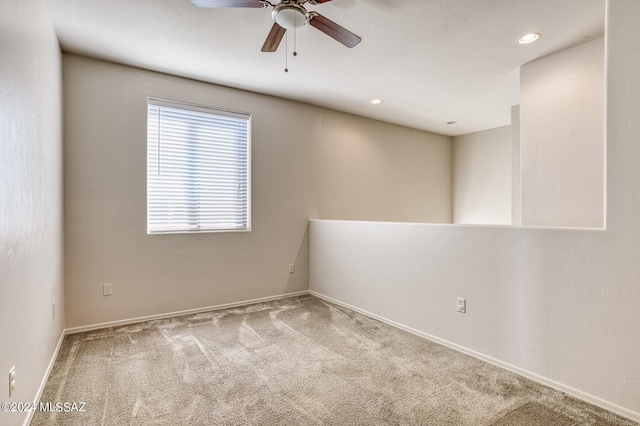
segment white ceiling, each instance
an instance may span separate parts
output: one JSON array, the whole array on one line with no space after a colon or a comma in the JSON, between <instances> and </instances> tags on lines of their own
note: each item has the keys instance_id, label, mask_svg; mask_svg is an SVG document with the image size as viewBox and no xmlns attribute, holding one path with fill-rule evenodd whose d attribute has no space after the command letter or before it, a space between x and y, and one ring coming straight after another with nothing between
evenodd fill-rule
<instances>
[{"instance_id":1,"label":"white ceiling","mask_svg":"<svg viewBox=\"0 0 640 426\"><path fill-rule=\"evenodd\" d=\"M272 25L270 10L259 9L197 9L187 0L49 0L60 44L65 51L237 88L278 96L447 135L457 135L510 124L510 106L518 103L519 66L549 54L604 35L605 0L336 0L315 6L305 5L362 37L363 41L350 50L309 25L296 31L297 58L293 56L293 33L288 31L288 73L284 73L286 40L275 53L262 53L260 49ZM540 32L544 36L532 45L519 45L516 39L527 32ZM367 102L373 98L382 98L384 103L375 107Z\"/></svg>"}]
</instances>

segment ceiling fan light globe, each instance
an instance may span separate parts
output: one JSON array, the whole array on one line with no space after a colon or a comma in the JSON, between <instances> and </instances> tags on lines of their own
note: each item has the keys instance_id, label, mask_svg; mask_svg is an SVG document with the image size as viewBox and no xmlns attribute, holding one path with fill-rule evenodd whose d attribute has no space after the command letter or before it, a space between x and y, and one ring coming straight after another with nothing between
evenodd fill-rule
<instances>
[{"instance_id":1,"label":"ceiling fan light globe","mask_svg":"<svg viewBox=\"0 0 640 426\"><path fill-rule=\"evenodd\" d=\"M288 30L299 28L307 23L310 18L309 13L303 8L294 4L283 4L273 10L272 14L273 20L282 27Z\"/></svg>"}]
</instances>

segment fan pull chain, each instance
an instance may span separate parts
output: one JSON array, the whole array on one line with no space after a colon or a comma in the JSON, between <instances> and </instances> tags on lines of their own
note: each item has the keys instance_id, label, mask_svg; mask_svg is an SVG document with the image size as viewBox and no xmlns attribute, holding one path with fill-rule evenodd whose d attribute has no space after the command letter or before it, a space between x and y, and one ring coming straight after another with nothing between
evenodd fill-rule
<instances>
[{"instance_id":1,"label":"fan pull chain","mask_svg":"<svg viewBox=\"0 0 640 426\"><path fill-rule=\"evenodd\" d=\"M298 54L297 49L297 15L294 16L293 40L293 55L295 58ZM289 73L288 64L288 44L289 32L285 32L285 67L284 71Z\"/></svg>"},{"instance_id":2,"label":"fan pull chain","mask_svg":"<svg viewBox=\"0 0 640 426\"><path fill-rule=\"evenodd\" d=\"M297 54L297 27L298 26L294 27L294 41L293 56L297 56L298 52ZM298 18L293 18L296 19Z\"/></svg>"},{"instance_id":3,"label":"fan pull chain","mask_svg":"<svg viewBox=\"0 0 640 426\"><path fill-rule=\"evenodd\" d=\"M288 35L289 34L285 33L285 67L284 71L286 72L290 71L288 69Z\"/></svg>"}]
</instances>

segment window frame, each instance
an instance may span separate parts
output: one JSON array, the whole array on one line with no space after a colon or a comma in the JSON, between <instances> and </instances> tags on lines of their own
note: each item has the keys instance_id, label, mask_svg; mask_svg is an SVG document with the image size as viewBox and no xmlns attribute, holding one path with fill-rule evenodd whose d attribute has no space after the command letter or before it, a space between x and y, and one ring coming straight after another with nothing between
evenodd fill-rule
<instances>
[{"instance_id":1,"label":"window frame","mask_svg":"<svg viewBox=\"0 0 640 426\"><path fill-rule=\"evenodd\" d=\"M147 235L209 233L234 232L252 232L251 195L251 114L221 108L165 99L154 97L147 97L147 111L146 172L146 211ZM186 223L180 228L170 229L168 220L163 224L166 228L152 225L150 218L152 213L150 209L151 185L150 175L153 161L159 165L161 155L160 147L153 159L150 149L152 143L157 143L159 147L161 142L161 131L158 123L155 135L151 130L150 120L152 107L170 109L183 111L187 114L191 112L210 115L215 117L234 118L246 121L246 141L240 146L246 149L246 163L238 161L238 164L245 164L245 171L246 181L242 180L246 188L246 196L243 200L243 211L242 216L247 218L242 221L243 227L215 227L215 222L208 226L202 226L202 215L198 209L197 218L198 226L191 226ZM194 204L199 204L200 198L186 195L184 199L192 202L186 202L180 205L187 207ZM186 154L190 139L186 137L180 141L185 141L183 149ZM198 167L194 166L194 170L198 171L205 170L203 166ZM216 200L213 195L208 201ZM246 208L246 215L243 213ZM234 164L230 160L229 164Z\"/></svg>"}]
</instances>

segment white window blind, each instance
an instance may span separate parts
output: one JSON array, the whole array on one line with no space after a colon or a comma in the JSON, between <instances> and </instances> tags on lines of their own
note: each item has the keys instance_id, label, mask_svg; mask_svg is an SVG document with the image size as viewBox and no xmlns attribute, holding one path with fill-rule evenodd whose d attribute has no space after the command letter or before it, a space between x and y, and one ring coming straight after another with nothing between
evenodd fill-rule
<instances>
[{"instance_id":1,"label":"white window blind","mask_svg":"<svg viewBox=\"0 0 640 426\"><path fill-rule=\"evenodd\" d=\"M149 98L147 125L147 230L148 234L159 233L230 231L250 231L250 115Z\"/></svg>"}]
</instances>

